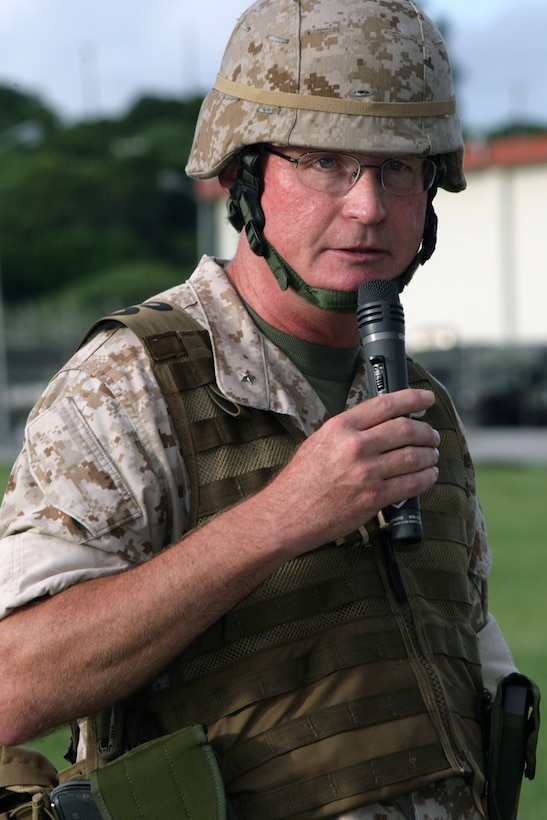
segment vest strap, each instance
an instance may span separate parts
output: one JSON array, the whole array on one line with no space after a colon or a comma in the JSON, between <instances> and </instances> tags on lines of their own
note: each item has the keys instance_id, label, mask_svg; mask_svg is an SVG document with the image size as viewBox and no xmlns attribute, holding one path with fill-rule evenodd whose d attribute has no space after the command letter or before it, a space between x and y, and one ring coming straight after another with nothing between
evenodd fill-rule
<instances>
[{"instance_id":1,"label":"vest strap","mask_svg":"<svg viewBox=\"0 0 547 820\"><path fill-rule=\"evenodd\" d=\"M435 775L435 779L441 779L454 773L447 764L446 770L439 771L439 761L445 757L440 744L435 743L411 751L389 754L371 761L366 761L331 772L328 777L322 775L305 780L265 794L257 794L241 798L238 802L239 815L244 820L253 820L258 817L262 820L281 820L308 811L312 807L327 805L358 793L367 794L378 792L385 788L407 780L409 769L420 772L422 777Z\"/></svg>"},{"instance_id":2,"label":"vest strap","mask_svg":"<svg viewBox=\"0 0 547 820\"><path fill-rule=\"evenodd\" d=\"M296 720L287 725L277 726L240 744L225 752L222 757L223 776L227 784L247 772L291 751L329 737L362 728L388 724L393 721L426 713L426 707L417 690L409 688L387 694L381 694L337 705L321 713L322 722L320 727L306 717ZM460 716L475 720L482 703L479 696L466 690L455 690L450 693L452 702L457 703Z\"/></svg>"}]
</instances>

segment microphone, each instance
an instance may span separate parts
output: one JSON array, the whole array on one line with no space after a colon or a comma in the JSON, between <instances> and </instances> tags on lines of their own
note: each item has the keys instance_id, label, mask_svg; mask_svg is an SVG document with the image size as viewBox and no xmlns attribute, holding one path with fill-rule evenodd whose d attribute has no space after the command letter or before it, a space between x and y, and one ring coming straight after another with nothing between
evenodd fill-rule
<instances>
[{"instance_id":1,"label":"microphone","mask_svg":"<svg viewBox=\"0 0 547 820\"><path fill-rule=\"evenodd\" d=\"M375 396L407 388L408 380L405 347L405 330L404 313L395 283L385 280L372 280L361 285L358 292L357 318L361 340L365 355L367 385L371 396ZM396 545L403 546L412 544L421 540L423 536L419 497L414 497L396 504L390 505L383 510L383 516L391 526L391 540Z\"/></svg>"}]
</instances>

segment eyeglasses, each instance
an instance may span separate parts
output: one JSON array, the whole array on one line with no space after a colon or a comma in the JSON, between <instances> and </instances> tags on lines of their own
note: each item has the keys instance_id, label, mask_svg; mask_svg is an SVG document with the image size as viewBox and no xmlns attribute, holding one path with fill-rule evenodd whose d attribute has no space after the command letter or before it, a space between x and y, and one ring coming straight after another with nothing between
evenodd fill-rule
<instances>
[{"instance_id":1,"label":"eyeglasses","mask_svg":"<svg viewBox=\"0 0 547 820\"><path fill-rule=\"evenodd\" d=\"M434 161L428 158L389 158L377 165L360 163L357 158L344 154L325 152L306 152L296 158L285 155L266 145L265 150L295 165L299 181L308 188L325 193L340 195L347 193L360 177L363 168L375 169L377 177L384 191L391 195L403 197L416 196L429 190L432 186L436 177L437 167Z\"/></svg>"}]
</instances>

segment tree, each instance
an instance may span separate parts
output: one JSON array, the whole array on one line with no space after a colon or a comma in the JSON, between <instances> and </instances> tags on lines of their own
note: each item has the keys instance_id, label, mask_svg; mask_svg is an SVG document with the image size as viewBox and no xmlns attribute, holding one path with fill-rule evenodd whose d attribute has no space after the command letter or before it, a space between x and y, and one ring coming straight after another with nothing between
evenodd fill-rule
<instances>
[{"instance_id":1,"label":"tree","mask_svg":"<svg viewBox=\"0 0 547 820\"><path fill-rule=\"evenodd\" d=\"M31 120L39 122L48 132L58 126L58 120L53 111L46 107L39 97L19 91L7 86L0 86L0 134L22 122Z\"/></svg>"},{"instance_id":2,"label":"tree","mask_svg":"<svg viewBox=\"0 0 547 820\"><path fill-rule=\"evenodd\" d=\"M196 215L191 186L184 176L184 164L188 154L200 100L181 101L143 97L120 119L90 121L66 126L35 99L0 88L0 101L5 98L11 122L21 116L39 115L47 126L43 143L33 151L15 150L0 159L0 225L4 297L10 302L23 302L57 292L79 280L130 262L155 262L173 267L173 282L183 278L194 267L196 254Z\"/></svg>"}]
</instances>

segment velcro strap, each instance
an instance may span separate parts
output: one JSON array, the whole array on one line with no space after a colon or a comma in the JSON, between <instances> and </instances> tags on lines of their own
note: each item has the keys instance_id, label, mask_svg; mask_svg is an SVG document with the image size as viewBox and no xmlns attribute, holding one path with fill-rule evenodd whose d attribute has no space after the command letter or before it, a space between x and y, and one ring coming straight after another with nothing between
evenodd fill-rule
<instances>
[{"instance_id":1,"label":"velcro strap","mask_svg":"<svg viewBox=\"0 0 547 820\"><path fill-rule=\"evenodd\" d=\"M202 452L221 445L248 442L271 435L279 434L281 430L279 423L273 415L257 410L251 413L242 409L240 414L237 418L229 415L217 416L193 422L192 427L192 435L196 452Z\"/></svg>"},{"instance_id":2,"label":"velcro strap","mask_svg":"<svg viewBox=\"0 0 547 820\"><path fill-rule=\"evenodd\" d=\"M130 818L176 818L180 820L226 820L226 802L222 780L215 757L202 726L195 725L137 747L111 763L91 773L92 792L105 820L126 820Z\"/></svg>"},{"instance_id":3,"label":"velcro strap","mask_svg":"<svg viewBox=\"0 0 547 820\"><path fill-rule=\"evenodd\" d=\"M200 487L200 500L199 515L204 518L217 513L220 509L225 509L260 491L277 473L282 465L277 466L261 468L239 476L220 479Z\"/></svg>"},{"instance_id":4,"label":"velcro strap","mask_svg":"<svg viewBox=\"0 0 547 820\"><path fill-rule=\"evenodd\" d=\"M406 117L417 118L449 115L455 113L455 99L437 100L421 100L417 102L389 102L371 101L367 99L348 99L310 94L301 94L250 87L217 75L214 88L221 93L258 104L320 112L359 116L394 117Z\"/></svg>"}]
</instances>

